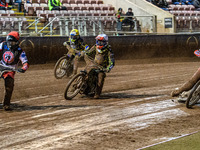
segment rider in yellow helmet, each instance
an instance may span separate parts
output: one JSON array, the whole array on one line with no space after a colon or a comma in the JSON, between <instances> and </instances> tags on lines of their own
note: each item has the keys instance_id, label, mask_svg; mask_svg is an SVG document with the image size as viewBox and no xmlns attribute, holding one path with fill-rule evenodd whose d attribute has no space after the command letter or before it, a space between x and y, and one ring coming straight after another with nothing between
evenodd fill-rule
<instances>
[{"instance_id":1,"label":"rider in yellow helmet","mask_svg":"<svg viewBox=\"0 0 200 150\"><path fill-rule=\"evenodd\" d=\"M77 29L73 29L70 33L70 36L68 41L63 43L63 45L67 47L68 51L67 55L69 59L73 60L74 59L73 73L72 76L76 74L77 74L78 66L79 61L81 56L83 56L85 50L86 52L89 48L90 47L86 44L84 44L83 40L80 36L79 31Z\"/></svg>"}]
</instances>

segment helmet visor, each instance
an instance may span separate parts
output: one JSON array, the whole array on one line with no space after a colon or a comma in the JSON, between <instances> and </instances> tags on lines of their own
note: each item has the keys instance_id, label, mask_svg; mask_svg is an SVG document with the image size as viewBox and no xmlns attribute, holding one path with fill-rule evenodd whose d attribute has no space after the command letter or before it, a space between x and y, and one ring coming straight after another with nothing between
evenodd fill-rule
<instances>
[{"instance_id":1,"label":"helmet visor","mask_svg":"<svg viewBox=\"0 0 200 150\"><path fill-rule=\"evenodd\" d=\"M102 46L106 45L106 41L101 41L103 40L99 41L101 40L97 40L96 43L98 46Z\"/></svg>"},{"instance_id":2,"label":"helmet visor","mask_svg":"<svg viewBox=\"0 0 200 150\"><path fill-rule=\"evenodd\" d=\"M18 42L14 41L7 41L7 46L10 48L12 48L16 46Z\"/></svg>"},{"instance_id":3,"label":"helmet visor","mask_svg":"<svg viewBox=\"0 0 200 150\"><path fill-rule=\"evenodd\" d=\"M80 37L77 35L71 34L71 38L72 40L76 40Z\"/></svg>"}]
</instances>

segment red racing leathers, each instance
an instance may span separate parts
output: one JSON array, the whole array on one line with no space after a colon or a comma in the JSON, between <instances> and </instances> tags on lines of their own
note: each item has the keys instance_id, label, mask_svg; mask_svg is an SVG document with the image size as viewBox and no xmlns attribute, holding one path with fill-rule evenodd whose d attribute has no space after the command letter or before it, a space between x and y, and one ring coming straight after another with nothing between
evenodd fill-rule
<instances>
[{"instance_id":1,"label":"red racing leathers","mask_svg":"<svg viewBox=\"0 0 200 150\"><path fill-rule=\"evenodd\" d=\"M8 48L7 43L8 42L4 42L0 43L0 52L2 52L2 58L0 62L0 64L5 65L3 66L11 67L15 69L19 65L17 64L21 61L23 65L21 69L21 72L25 72L28 68L29 67L28 60L26 56L26 54L19 46L15 46L15 48L13 49ZM12 95L14 84L14 78L15 72L7 72L3 74L2 77L4 79L5 83L5 94L4 99L3 106L9 106L10 104L10 100Z\"/></svg>"}]
</instances>

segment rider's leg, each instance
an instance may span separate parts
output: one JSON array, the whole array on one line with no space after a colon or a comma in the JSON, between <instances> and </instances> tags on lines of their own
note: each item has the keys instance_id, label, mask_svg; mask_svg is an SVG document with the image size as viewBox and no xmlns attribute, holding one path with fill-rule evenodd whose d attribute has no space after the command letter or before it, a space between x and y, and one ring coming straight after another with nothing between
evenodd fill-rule
<instances>
[{"instance_id":1,"label":"rider's leg","mask_svg":"<svg viewBox=\"0 0 200 150\"><path fill-rule=\"evenodd\" d=\"M102 91L103 86L105 77L106 77L106 74L104 72L100 72L98 75L98 81L97 88L96 89L94 98L98 99L99 98Z\"/></svg>"},{"instance_id":2,"label":"rider's leg","mask_svg":"<svg viewBox=\"0 0 200 150\"><path fill-rule=\"evenodd\" d=\"M73 73L73 75L76 75L77 73L79 61L79 57L76 55L74 59Z\"/></svg>"},{"instance_id":3,"label":"rider's leg","mask_svg":"<svg viewBox=\"0 0 200 150\"><path fill-rule=\"evenodd\" d=\"M5 94L4 98L3 105L4 110L9 110L10 108L10 102L14 86L14 79L8 76L8 78L7 76L4 80L5 84Z\"/></svg>"},{"instance_id":4,"label":"rider's leg","mask_svg":"<svg viewBox=\"0 0 200 150\"><path fill-rule=\"evenodd\" d=\"M187 91L191 89L200 78L200 67L195 73L190 79L190 80L185 83L179 88L178 88L173 91L172 90L171 96L174 97L172 96L177 96L184 91Z\"/></svg>"}]
</instances>

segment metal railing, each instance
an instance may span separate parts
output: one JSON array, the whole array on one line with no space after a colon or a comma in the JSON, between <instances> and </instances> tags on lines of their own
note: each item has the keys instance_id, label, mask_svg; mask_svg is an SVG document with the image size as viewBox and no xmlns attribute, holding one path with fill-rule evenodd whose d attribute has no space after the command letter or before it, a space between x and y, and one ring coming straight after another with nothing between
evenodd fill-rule
<instances>
[{"instance_id":1,"label":"metal railing","mask_svg":"<svg viewBox=\"0 0 200 150\"><path fill-rule=\"evenodd\" d=\"M18 30L20 34L25 35L32 36L30 35L39 36L55 35L64 36L69 36L70 31L76 27L79 31L81 35L88 36L92 35L94 36L101 33L104 33L112 35L116 35L119 33L131 34L140 33L154 33L156 30L156 21L154 17L155 16L134 16L133 20L134 24L134 27L132 31L126 30L128 28L127 25L123 25L122 30L123 31L118 31L117 28L117 20L115 16L75 16L67 16L61 17L63 16L58 16L56 17L48 18L48 20L44 20L46 19L42 17L9 17L10 19L10 28L6 26L2 23L1 22L6 21L2 19L0 20L0 33L1 35L5 35L9 32L13 30ZM24 25L26 21L26 25L24 27ZM129 17L131 16L126 16Z\"/></svg>"}]
</instances>

